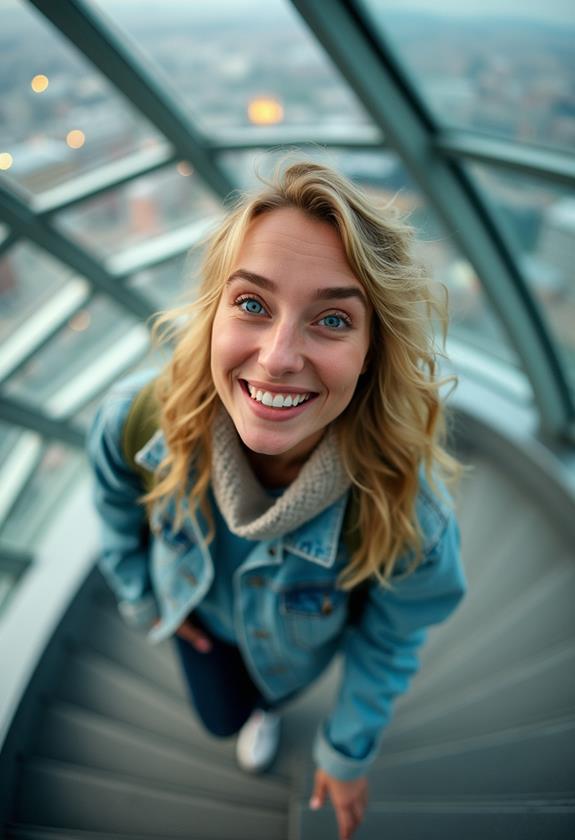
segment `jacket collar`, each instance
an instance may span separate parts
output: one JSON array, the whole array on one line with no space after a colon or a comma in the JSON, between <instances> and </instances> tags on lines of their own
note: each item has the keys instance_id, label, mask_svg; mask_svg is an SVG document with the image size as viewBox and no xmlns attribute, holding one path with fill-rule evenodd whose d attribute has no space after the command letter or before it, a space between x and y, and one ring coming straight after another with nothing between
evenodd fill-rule
<instances>
[{"instance_id":1,"label":"jacket collar","mask_svg":"<svg viewBox=\"0 0 575 840\"><path fill-rule=\"evenodd\" d=\"M284 536L282 541L285 548L291 552L309 561L327 568L332 566L336 559L339 545L341 530L349 495L347 491L338 500L312 519ZM135 461L142 467L151 472L155 471L168 452L164 433L159 429L150 440L135 454Z\"/></svg>"},{"instance_id":2,"label":"jacket collar","mask_svg":"<svg viewBox=\"0 0 575 840\"><path fill-rule=\"evenodd\" d=\"M349 495L348 491L324 511L283 538L283 545L291 552L305 559L327 568L333 565L337 556L342 526Z\"/></svg>"}]
</instances>

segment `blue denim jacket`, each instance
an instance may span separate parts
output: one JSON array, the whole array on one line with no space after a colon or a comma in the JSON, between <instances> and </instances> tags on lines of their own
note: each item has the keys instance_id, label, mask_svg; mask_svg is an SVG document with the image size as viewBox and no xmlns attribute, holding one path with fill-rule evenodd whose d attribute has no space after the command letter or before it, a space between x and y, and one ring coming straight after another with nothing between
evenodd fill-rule
<instances>
[{"instance_id":1,"label":"blue denim jacket","mask_svg":"<svg viewBox=\"0 0 575 840\"><path fill-rule=\"evenodd\" d=\"M445 620L464 595L465 585L459 554L459 531L447 497L433 495L422 475L416 509L424 536L424 557L415 572L394 578L390 589L373 583L368 588L359 616L352 621L348 609L349 594L336 587L336 579L349 560L341 531L348 495L296 530L278 539L258 542L234 575L235 628L239 645L251 677L268 699L279 700L305 687L318 677L339 650L343 655L343 676L333 710L320 728L314 746L315 761L329 774L344 781L362 776L377 754L381 733L390 718L393 697L404 691L418 667L417 652L428 626ZM152 643L170 637L208 591L214 576L214 565L205 538L206 526L199 516L186 516L179 530L173 530L173 508L152 516L150 532L143 507L136 502L143 491L138 476L126 465L121 450L121 433L132 399L151 375L144 371L116 385L98 411L89 432L88 449L96 480L96 505L102 521L103 541L100 568L118 598L120 611L128 622L145 629ZM137 461L152 472L163 458L167 447L160 431L138 452ZM407 557L397 565L405 568Z\"/></svg>"}]
</instances>

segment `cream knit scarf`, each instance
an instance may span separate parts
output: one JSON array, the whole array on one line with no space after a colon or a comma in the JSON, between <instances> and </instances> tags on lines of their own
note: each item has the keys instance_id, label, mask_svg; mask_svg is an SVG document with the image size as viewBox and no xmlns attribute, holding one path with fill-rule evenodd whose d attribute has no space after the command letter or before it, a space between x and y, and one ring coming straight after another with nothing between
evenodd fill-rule
<instances>
[{"instance_id":1,"label":"cream knit scarf","mask_svg":"<svg viewBox=\"0 0 575 840\"><path fill-rule=\"evenodd\" d=\"M212 487L218 507L231 532L240 537L255 540L273 539L292 531L319 514L332 504L348 490L350 483L342 463L337 443L335 430L330 427L301 470L296 478L279 498L272 498L257 480L242 449L238 434L228 413L221 407L216 416L213 429L212 472Z\"/></svg>"}]
</instances>

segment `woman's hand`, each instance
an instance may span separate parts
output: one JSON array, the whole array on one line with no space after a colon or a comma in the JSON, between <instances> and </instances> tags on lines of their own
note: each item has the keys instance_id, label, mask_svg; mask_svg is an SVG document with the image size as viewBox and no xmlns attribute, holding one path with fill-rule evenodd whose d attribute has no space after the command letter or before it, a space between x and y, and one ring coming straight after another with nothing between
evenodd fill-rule
<instances>
[{"instance_id":1,"label":"woman's hand","mask_svg":"<svg viewBox=\"0 0 575 840\"><path fill-rule=\"evenodd\" d=\"M192 645L199 653L209 653L212 648L212 643L210 637L202 630L195 626L189 616L176 631L177 635Z\"/></svg>"},{"instance_id":2,"label":"woman's hand","mask_svg":"<svg viewBox=\"0 0 575 840\"><path fill-rule=\"evenodd\" d=\"M334 808L339 828L339 840L349 840L362 821L368 798L368 784L366 776L352 781L340 781L319 768L315 774L314 788L310 802L310 808L316 810L322 807L328 794Z\"/></svg>"}]
</instances>

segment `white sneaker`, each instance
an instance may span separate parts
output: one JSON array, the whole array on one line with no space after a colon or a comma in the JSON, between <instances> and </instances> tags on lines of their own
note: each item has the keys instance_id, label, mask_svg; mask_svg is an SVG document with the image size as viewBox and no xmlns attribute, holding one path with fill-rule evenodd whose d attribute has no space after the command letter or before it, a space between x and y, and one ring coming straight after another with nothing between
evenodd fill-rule
<instances>
[{"instance_id":1,"label":"white sneaker","mask_svg":"<svg viewBox=\"0 0 575 840\"><path fill-rule=\"evenodd\" d=\"M240 730L236 745L236 756L239 766L245 771L251 773L263 772L273 761L278 751L280 736L280 716L273 712L256 709Z\"/></svg>"}]
</instances>

